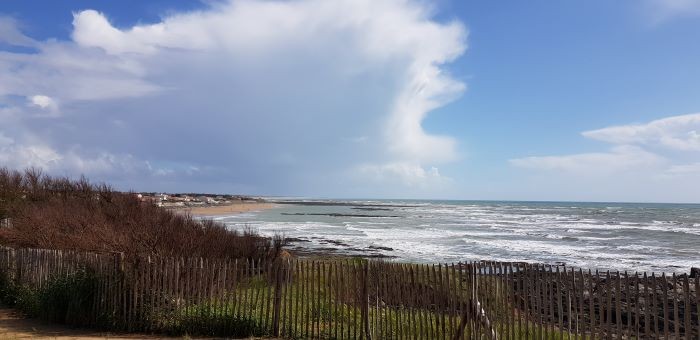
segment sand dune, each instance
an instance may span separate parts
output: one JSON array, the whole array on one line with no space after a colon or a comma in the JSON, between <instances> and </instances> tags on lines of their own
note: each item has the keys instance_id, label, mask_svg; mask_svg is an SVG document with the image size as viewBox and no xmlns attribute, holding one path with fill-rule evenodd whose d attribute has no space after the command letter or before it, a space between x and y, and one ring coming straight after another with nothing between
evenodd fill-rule
<instances>
[{"instance_id":1,"label":"sand dune","mask_svg":"<svg viewBox=\"0 0 700 340\"><path fill-rule=\"evenodd\" d=\"M271 203L259 202L237 202L226 205L213 205L197 207L189 207L181 210L189 212L194 215L204 216L221 215L242 213L252 211L256 211L269 209L275 207L275 205Z\"/></svg>"}]
</instances>

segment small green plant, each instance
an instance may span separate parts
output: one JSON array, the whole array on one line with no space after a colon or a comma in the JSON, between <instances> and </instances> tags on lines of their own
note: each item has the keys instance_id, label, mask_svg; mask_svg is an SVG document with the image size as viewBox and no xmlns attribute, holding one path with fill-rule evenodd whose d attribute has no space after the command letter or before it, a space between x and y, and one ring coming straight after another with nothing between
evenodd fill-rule
<instances>
[{"instance_id":1,"label":"small green plant","mask_svg":"<svg viewBox=\"0 0 700 340\"><path fill-rule=\"evenodd\" d=\"M39 316L47 321L52 322L65 323L75 325L81 325L88 324L91 317L90 312L92 302L94 298L96 283L96 278L93 272L88 269L80 269L71 275L54 277L39 291L38 298L38 304L40 308Z\"/></svg>"},{"instance_id":2,"label":"small green plant","mask_svg":"<svg viewBox=\"0 0 700 340\"><path fill-rule=\"evenodd\" d=\"M71 275L53 277L40 289L17 283L12 280L4 273L0 273L0 301L11 307L14 307L29 317L39 317L47 321L77 325L84 325L89 323L91 304L94 297L95 275L90 270L80 269Z\"/></svg>"},{"instance_id":3,"label":"small green plant","mask_svg":"<svg viewBox=\"0 0 700 340\"><path fill-rule=\"evenodd\" d=\"M38 315L40 308L36 290L27 285L14 283L5 273L0 274L0 275L0 301L11 307L15 307L30 317L34 317Z\"/></svg>"},{"instance_id":4,"label":"small green plant","mask_svg":"<svg viewBox=\"0 0 700 340\"><path fill-rule=\"evenodd\" d=\"M26 285L15 285L14 289L14 293L15 307L20 310L28 316L35 317L40 313L41 307L39 302L38 295L36 290Z\"/></svg>"},{"instance_id":5,"label":"small green plant","mask_svg":"<svg viewBox=\"0 0 700 340\"><path fill-rule=\"evenodd\" d=\"M232 308L228 306L220 306L215 309L207 305L193 305L177 311L177 315L173 317L173 326L170 333L177 334L192 334L210 336L219 336L223 335L240 337L257 336L264 335L264 330L261 326L262 321L254 317L245 317L241 315L235 315Z\"/></svg>"}]
</instances>

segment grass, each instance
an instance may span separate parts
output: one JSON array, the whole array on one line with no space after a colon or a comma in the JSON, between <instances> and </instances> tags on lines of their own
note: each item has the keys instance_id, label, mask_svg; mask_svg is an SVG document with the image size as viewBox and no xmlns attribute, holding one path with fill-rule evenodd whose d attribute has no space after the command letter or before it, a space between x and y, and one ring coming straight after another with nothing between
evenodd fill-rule
<instances>
[{"instance_id":1,"label":"grass","mask_svg":"<svg viewBox=\"0 0 700 340\"><path fill-rule=\"evenodd\" d=\"M357 283L363 282L360 267L367 264L363 259L343 262L304 262L305 270L292 266L293 277L281 283L279 292L275 290L276 282L270 279L271 272L261 267L252 270L256 275L238 277L236 286L225 289L205 290L209 296L192 297L185 301L171 290L154 290L147 293L131 324L124 325L120 318L124 310L118 309L108 313L105 307L96 315L90 315L95 289L101 278L88 270L79 270L69 276L53 277L40 288L17 285L0 275L0 299L10 302L27 313L49 321L80 325L98 319L96 326L111 330L134 330L178 335L227 337L272 336L273 303L277 295L281 300L280 335L287 338L303 339L311 336L330 339L360 337L364 332L363 311L360 307L364 301L360 285L354 286L351 278L358 277ZM390 291L381 290L381 299L376 298L376 287L370 286L380 278L390 281L398 265L417 271L421 267L416 265L387 264L369 271L368 284L368 313L374 338L451 338L461 321L457 308L436 309L436 304L451 308L458 299L452 299L449 303L441 302L440 281L428 276L425 271L410 282L412 286L390 287ZM497 276L483 276L480 280L483 290L480 294L482 301L487 304L487 312L495 329L501 334L507 319L499 317L513 312L511 306L499 304L502 290ZM533 339L543 335L558 338L558 329L544 328L540 334L531 322L528 327L514 332L518 338ZM472 321L465 330L467 337L487 331ZM216 282L216 278L198 270L191 275L199 278L199 282ZM452 282L458 278L448 271L442 278ZM466 303L466 286L460 292L459 302ZM397 289L405 290L405 294L391 295ZM345 280L338 280L340 271L344 273ZM418 297L410 291L423 293ZM569 334L564 330L563 335L568 338Z\"/></svg>"},{"instance_id":2,"label":"grass","mask_svg":"<svg viewBox=\"0 0 700 340\"><path fill-rule=\"evenodd\" d=\"M187 305L159 314L160 326L162 330L175 335L185 334L211 336L272 336L273 303L275 296L274 283L268 281L264 274L250 278L240 286L199 302ZM337 295L335 277L319 276L317 270L299 275L280 292L282 314L279 325L280 334L286 338L299 339L317 337L329 339L358 337L363 334L362 311L353 293ZM374 338L418 337L423 338L451 338L461 321L459 313L439 313L435 308L408 302L404 305L387 305L371 297L368 311ZM528 332L524 329L516 332L517 337L525 339L535 339L538 334L558 336L560 331L545 329L539 334L536 326L530 324ZM475 332L486 334L487 329L477 328L477 323L471 323L464 332L469 335ZM505 329L504 321L499 319L493 323L496 330ZM500 310L511 311L507 305ZM569 337L568 331L563 331L564 336ZM423 280L422 284L435 284ZM352 292L353 288L343 292Z\"/></svg>"}]
</instances>

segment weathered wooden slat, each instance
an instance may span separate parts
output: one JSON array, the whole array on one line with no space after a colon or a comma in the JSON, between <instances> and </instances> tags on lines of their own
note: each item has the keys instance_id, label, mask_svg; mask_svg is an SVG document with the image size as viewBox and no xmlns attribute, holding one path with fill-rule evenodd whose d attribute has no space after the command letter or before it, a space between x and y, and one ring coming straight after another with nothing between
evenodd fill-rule
<instances>
[{"instance_id":1,"label":"weathered wooden slat","mask_svg":"<svg viewBox=\"0 0 700 340\"><path fill-rule=\"evenodd\" d=\"M680 327L681 323L679 319L679 304L678 306L679 295L677 291L677 277L675 273L672 273L672 290L671 299L672 297L674 307L673 312L673 322L675 337L676 339L680 339Z\"/></svg>"},{"instance_id":2,"label":"weathered wooden slat","mask_svg":"<svg viewBox=\"0 0 700 340\"><path fill-rule=\"evenodd\" d=\"M329 296L331 296L333 301L332 307L333 309L333 323L332 321L333 329L332 334L335 339L339 339L339 333L342 338L342 333L341 326L343 322L342 317L339 313L340 301L340 279L337 261L332 261L330 265L331 278L333 283L332 289L329 292Z\"/></svg>"},{"instance_id":3,"label":"weathered wooden slat","mask_svg":"<svg viewBox=\"0 0 700 340\"><path fill-rule=\"evenodd\" d=\"M405 331L405 323L409 322L407 318L406 311L407 310L406 305L407 297L405 297L406 290L405 289L405 281L398 278L406 278L404 275L403 268L401 264L392 264L393 271L392 272L392 283L398 288L398 292L396 292L399 298L399 302L397 302L397 311L396 328L398 332L398 339L406 339L407 337Z\"/></svg>"},{"instance_id":4,"label":"weathered wooden slat","mask_svg":"<svg viewBox=\"0 0 700 340\"><path fill-rule=\"evenodd\" d=\"M646 271L643 276L644 300L644 337L651 337L651 306L650 302L652 294L651 291L651 283L648 277Z\"/></svg>"},{"instance_id":5,"label":"weathered wooden slat","mask_svg":"<svg viewBox=\"0 0 700 340\"><path fill-rule=\"evenodd\" d=\"M546 275L547 279L545 281L547 285L546 290L546 297L545 306L546 304L548 309L547 316L548 330L548 334L550 339L556 339L556 315L555 317L556 302L557 298L555 296L554 286L556 281L556 275L554 271L555 269L550 265L546 265ZM549 301L548 305L546 301Z\"/></svg>"},{"instance_id":6,"label":"weathered wooden slat","mask_svg":"<svg viewBox=\"0 0 700 340\"><path fill-rule=\"evenodd\" d=\"M253 323L255 303L254 299L256 294L254 285L255 265L255 259L250 259L248 262L248 267L246 271L246 278L247 276L246 285L247 298L246 301L247 306L246 315L245 319ZM284 326L284 308L283 311L283 324ZM285 291L286 294L286 288Z\"/></svg>"},{"instance_id":7,"label":"weathered wooden slat","mask_svg":"<svg viewBox=\"0 0 700 340\"><path fill-rule=\"evenodd\" d=\"M616 327L615 334L617 338L622 338L622 317L621 294L621 284L620 275L619 271L616 271L615 278L613 283L615 287L614 288L615 294L614 298L615 310L615 321Z\"/></svg>"},{"instance_id":8,"label":"weathered wooden slat","mask_svg":"<svg viewBox=\"0 0 700 340\"><path fill-rule=\"evenodd\" d=\"M418 321L420 320L417 316L416 311L418 304L417 284L416 279L415 269L413 265L405 265L409 275L410 279L410 288L409 292L410 300L411 305L409 309L409 323L413 325L409 330L417 337L421 337L422 331L422 324Z\"/></svg>"},{"instance_id":9,"label":"weathered wooden slat","mask_svg":"<svg viewBox=\"0 0 700 340\"><path fill-rule=\"evenodd\" d=\"M517 310L517 317L518 329L517 333L519 337L526 337L529 335L528 326L528 313L527 299L529 299L529 295L527 290L525 277L527 274L527 266L520 264L516 264L516 270L515 275L517 275L516 283L517 285L517 290L515 294Z\"/></svg>"},{"instance_id":10,"label":"weathered wooden slat","mask_svg":"<svg viewBox=\"0 0 700 340\"><path fill-rule=\"evenodd\" d=\"M565 299L564 293L566 292L562 289L563 283L559 266L556 266L555 279L556 290L555 290L557 314L556 317L559 333L559 339L563 340L563 331L565 327L564 325L563 312L563 302Z\"/></svg>"},{"instance_id":11,"label":"weathered wooden slat","mask_svg":"<svg viewBox=\"0 0 700 340\"><path fill-rule=\"evenodd\" d=\"M577 294L578 306L578 310L577 333L581 339L585 339L589 329L587 326L590 323L587 323L585 311L586 310L585 299L585 280L583 271L580 268L578 271L578 278L576 286ZM572 269L574 277L576 277L576 270Z\"/></svg>"},{"instance_id":12,"label":"weathered wooden slat","mask_svg":"<svg viewBox=\"0 0 700 340\"><path fill-rule=\"evenodd\" d=\"M314 301L316 301L312 298L313 290L313 285L314 281L313 277L314 263L316 262L309 262L306 267L306 271L305 275L306 277L305 281L307 281L306 286L306 295L309 300L306 307L306 336L313 338L314 327L313 326L313 319L311 319L315 304Z\"/></svg>"},{"instance_id":13,"label":"weathered wooden slat","mask_svg":"<svg viewBox=\"0 0 700 340\"><path fill-rule=\"evenodd\" d=\"M393 303L396 300L393 295L391 282L392 278L392 269L391 264L384 262L380 262L381 266L377 268L377 272L380 278L379 287L382 293L379 295L377 308L381 318L380 324L382 329L382 333L378 334L378 338L396 338L394 321L396 318L396 310ZM394 289L398 288L395 285Z\"/></svg>"},{"instance_id":14,"label":"weathered wooden slat","mask_svg":"<svg viewBox=\"0 0 700 340\"><path fill-rule=\"evenodd\" d=\"M417 311L420 319L421 329L420 335L426 339L430 339L430 329L429 320L426 315L427 301L427 296L425 282L425 268L423 264L419 264L416 271L418 284L417 288L418 300L418 306Z\"/></svg>"},{"instance_id":15,"label":"weathered wooden slat","mask_svg":"<svg viewBox=\"0 0 700 340\"><path fill-rule=\"evenodd\" d=\"M289 315L288 311L289 303L289 282L291 269L290 266L290 262L286 259L281 259L281 270L280 274L282 283L279 288L280 290L279 322L280 324L280 335L283 337L289 337Z\"/></svg>"},{"instance_id":16,"label":"weathered wooden slat","mask_svg":"<svg viewBox=\"0 0 700 340\"><path fill-rule=\"evenodd\" d=\"M221 307L220 282L220 271L221 265L218 259L210 259L208 268L209 275L210 295L210 303L211 307L210 318L217 328L212 329L213 332L221 332L218 328L221 315ZM171 279L171 289L172 289L174 281ZM174 262L172 267L174 268ZM174 269L171 271L174 273Z\"/></svg>"},{"instance_id":17,"label":"weathered wooden slat","mask_svg":"<svg viewBox=\"0 0 700 340\"><path fill-rule=\"evenodd\" d=\"M700 276L696 276L695 279L695 285L696 307L696 315L697 319L696 328L696 334L699 339L700 339Z\"/></svg>"},{"instance_id":18,"label":"weathered wooden slat","mask_svg":"<svg viewBox=\"0 0 700 340\"><path fill-rule=\"evenodd\" d=\"M595 320L597 336L601 339L606 339L605 328L606 321L605 314L606 309L604 296L606 289L604 278L598 270L595 270L595 275L591 278L592 280L595 294L594 295L594 313L593 317Z\"/></svg>"},{"instance_id":19,"label":"weathered wooden slat","mask_svg":"<svg viewBox=\"0 0 700 340\"><path fill-rule=\"evenodd\" d=\"M276 337L280 336L280 315L281 293L280 289L282 284L281 262L278 258L274 263L273 267L274 277L274 293L273 302L272 325L272 335Z\"/></svg>"},{"instance_id":20,"label":"weathered wooden slat","mask_svg":"<svg viewBox=\"0 0 700 340\"><path fill-rule=\"evenodd\" d=\"M425 267L426 281L425 285L429 293L426 297L427 301L425 308L428 318L430 334L433 339L439 339L439 334L440 324L439 315L437 311L436 295L437 285L435 271L435 265L426 265Z\"/></svg>"},{"instance_id":21,"label":"weathered wooden slat","mask_svg":"<svg viewBox=\"0 0 700 340\"><path fill-rule=\"evenodd\" d=\"M508 271L509 293L511 303L510 307L511 317L511 330L509 335L510 339L516 339L517 334L522 334L521 321L520 315L522 310L519 308L518 293L522 287L516 286L518 282L515 278L515 269L517 269L516 264L510 262L508 266Z\"/></svg>"},{"instance_id":22,"label":"weathered wooden slat","mask_svg":"<svg viewBox=\"0 0 700 340\"><path fill-rule=\"evenodd\" d=\"M231 268L231 280L232 284L231 291L232 296L231 299L231 317L229 317L229 328L233 323L234 319L239 319L239 314L240 306L239 299L241 295L241 280L240 267L238 259L234 259ZM278 269L275 265L274 270ZM244 261L240 261L241 263Z\"/></svg>"},{"instance_id":23,"label":"weathered wooden slat","mask_svg":"<svg viewBox=\"0 0 700 340\"><path fill-rule=\"evenodd\" d=\"M632 303L635 302L632 296L632 292L630 288L631 281L628 273L625 270L623 282L623 286L625 290L625 310L626 314L625 323L625 334L630 337L634 334L633 330L632 315Z\"/></svg>"},{"instance_id":24,"label":"weathered wooden slat","mask_svg":"<svg viewBox=\"0 0 700 340\"><path fill-rule=\"evenodd\" d=\"M690 287L689 278L686 274L683 279L683 284L684 306L684 331L683 333L686 339L690 339L692 337L693 333L691 326L691 315L692 311L691 304L690 291Z\"/></svg>"},{"instance_id":25,"label":"weathered wooden slat","mask_svg":"<svg viewBox=\"0 0 700 340\"><path fill-rule=\"evenodd\" d=\"M535 266L535 270L533 273L535 277L534 281L535 285L535 290L537 323L537 338L542 339L544 335L543 327L546 321L546 317L542 314L547 310L543 305L544 301L543 299L545 283L544 282L544 265L539 265L539 264Z\"/></svg>"},{"instance_id":26,"label":"weathered wooden slat","mask_svg":"<svg viewBox=\"0 0 700 340\"><path fill-rule=\"evenodd\" d=\"M252 306L251 314L250 318L251 318L253 324L261 322L263 313L264 305L261 300L262 280L262 272L261 270L262 262L260 258L253 261L254 264L252 276L253 276L252 281L254 285L254 295L253 293L251 308Z\"/></svg>"},{"instance_id":27,"label":"weathered wooden slat","mask_svg":"<svg viewBox=\"0 0 700 340\"><path fill-rule=\"evenodd\" d=\"M651 320L652 324L652 334L654 338L659 338L659 334L658 325L659 325L658 318L658 292L657 294L658 286L657 287L658 281L655 273L652 273L651 277L652 297L651 304L652 316Z\"/></svg>"},{"instance_id":28,"label":"weathered wooden slat","mask_svg":"<svg viewBox=\"0 0 700 340\"><path fill-rule=\"evenodd\" d=\"M125 258L123 252L119 258L119 298L120 320L121 324L120 329L123 330L128 330L128 308L129 292L127 279L126 275L125 264ZM71 263L71 273L75 272L77 261L77 256L73 255Z\"/></svg>"},{"instance_id":29,"label":"weathered wooden slat","mask_svg":"<svg viewBox=\"0 0 700 340\"><path fill-rule=\"evenodd\" d=\"M371 309L374 311L370 314L373 320L372 323L371 335L373 339L382 338L386 337L387 332L385 319L387 318L387 309L381 307L384 296L383 282L386 281L385 273L382 271L383 267L381 261L370 261L370 276L371 280L370 289L370 295L372 304Z\"/></svg>"},{"instance_id":30,"label":"weathered wooden slat","mask_svg":"<svg viewBox=\"0 0 700 340\"><path fill-rule=\"evenodd\" d=\"M608 270L605 277L606 297L606 307L605 314L606 324L606 329L605 333L607 338L614 338L614 333L613 326L614 328L613 320L614 304L613 299L613 295L614 285L612 277L611 279L610 271Z\"/></svg>"},{"instance_id":31,"label":"weathered wooden slat","mask_svg":"<svg viewBox=\"0 0 700 340\"><path fill-rule=\"evenodd\" d=\"M531 272L529 264L521 264L522 273L520 276L519 282L522 288L520 292L521 308L522 319L523 319L524 330L522 330L521 337L529 338L532 334L532 315L531 310L532 306L531 302L533 297L530 278Z\"/></svg>"},{"instance_id":32,"label":"weathered wooden slat","mask_svg":"<svg viewBox=\"0 0 700 340\"><path fill-rule=\"evenodd\" d=\"M231 271L231 263L229 258L222 260L222 295L222 305L223 303L221 325L224 333L230 333L230 324L232 317L232 310L231 297L233 293L233 285ZM267 322L264 324L266 328L269 326Z\"/></svg>"},{"instance_id":33,"label":"weathered wooden slat","mask_svg":"<svg viewBox=\"0 0 700 340\"><path fill-rule=\"evenodd\" d=\"M347 321L340 324L342 325L340 330L341 338L350 338L350 329L349 320L351 320L350 311L350 307L351 305L350 300L348 297L349 288L347 275L349 267L347 261L340 261L340 266L341 292L342 296L338 297L343 300L343 318ZM343 333L346 322L348 323L347 330L346 328L347 334L344 331Z\"/></svg>"},{"instance_id":34,"label":"weathered wooden slat","mask_svg":"<svg viewBox=\"0 0 700 340\"><path fill-rule=\"evenodd\" d=\"M669 320L670 316L668 308L668 281L664 273L661 277L663 287L662 287L664 295L663 302L663 322L664 338L668 340L670 331Z\"/></svg>"},{"instance_id":35,"label":"weathered wooden slat","mask_svg":"<svg viewBox=\"0 0 700 340\"><path fill-rule=\"evenodd\" d=\"M326 299L326 308L324 309L326 313L326 330L325 334L329 339L333 334L333 329L335 322L335 316L333 313L333 305L332 292L333 288L332 279L332 262L325 261L324 264L324 276L325 280L324 287L324 295Z\"/></svg>"},{"instance_id":36,"label":"weathered wooden slat","mask_svg":"<svg viewBox=\"0 0 700 340\"><path fill-rule=\"evenodd\" d=\"M602 330L603 320L603 312L601 294L600 283L600 279L598 270L595 271L595 276L593 276L589 268L589 275L590 287L591 295L589 301L592 337L594 339L598 336L599 338L603 338ZM597 309L595 308L597 305Z\"/></svg>"}]
</instances>

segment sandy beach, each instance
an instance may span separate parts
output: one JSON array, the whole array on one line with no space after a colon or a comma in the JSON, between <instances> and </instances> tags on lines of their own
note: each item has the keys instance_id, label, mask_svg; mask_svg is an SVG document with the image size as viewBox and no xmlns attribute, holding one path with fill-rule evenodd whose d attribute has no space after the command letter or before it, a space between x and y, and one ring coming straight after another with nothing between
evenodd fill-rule
<instances>
[{"instance_id":1,"label":"sandy beach","mask_svg":"<svg viewBox=\"0 0 700 340\"><path fill-rule=\"evenodd\" d=\"M180 210L191 213L192 215L207 216L234 214L242 213L252 211L259 211L274 208L275 204L263 202L247 202L243 201L225 205L213 205L197 207L189 207Z\"/></svg>"}]
</instances>

